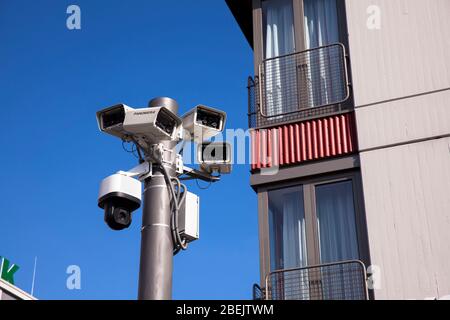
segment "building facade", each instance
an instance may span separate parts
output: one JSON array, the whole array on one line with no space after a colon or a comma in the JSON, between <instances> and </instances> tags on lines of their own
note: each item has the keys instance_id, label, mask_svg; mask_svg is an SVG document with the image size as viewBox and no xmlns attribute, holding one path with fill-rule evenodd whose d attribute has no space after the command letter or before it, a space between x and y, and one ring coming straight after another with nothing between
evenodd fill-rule
<instances>
[{"instance_id":1,"label":"building facade","mask_svg":"<svg viewBox=\"0 0 450 320\"><path fill-rule=\"evenodd\" d=\"M258 197L261 283L254 288L266 299L414 299L439 298L450 295L450 167L450 0L226 0L228 5L254 52L254 75L248 78L249 101L248 113L252 147L251 184Z\"/></svg>"},{"instance_id":2,"label":"building facade","mask_svg":"<svg viewBox=\"0 0 450 320\"><path fill-rule=\"evenodd\" d=\"M0 280L0 300L36 300L34 297L20 289L8 282L1 279Z\"/></svg>"}]
</instances>

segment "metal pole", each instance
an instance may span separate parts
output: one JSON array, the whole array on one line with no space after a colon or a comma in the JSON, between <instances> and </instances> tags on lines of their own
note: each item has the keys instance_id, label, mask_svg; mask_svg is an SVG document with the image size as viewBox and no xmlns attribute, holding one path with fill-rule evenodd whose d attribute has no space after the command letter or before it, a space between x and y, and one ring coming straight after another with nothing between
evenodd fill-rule
<instances>
[{"instance_id":1,"label":"metal pole","mask_svg":"<svg viewBox=\"0 0 450 320\"><path fill-rule=\"evenodd\" d=\"M138 300L168 300L172 299L173 246L173 242L170 225L171 214L170 205L170 192L164 179L163 174L158 166L153 166L153 176L145 181L143 200L144 198L141 238L141 250L139 279ZM157 98L149 101L149 107L165 106L177 115L179 106L175 100L168 98ZM164 142L165 147L172 150L173 161L176 156L176 143L172 142ZM175 176L175 165L165 165L170 176Z\"/></svg>"}]
</instances>

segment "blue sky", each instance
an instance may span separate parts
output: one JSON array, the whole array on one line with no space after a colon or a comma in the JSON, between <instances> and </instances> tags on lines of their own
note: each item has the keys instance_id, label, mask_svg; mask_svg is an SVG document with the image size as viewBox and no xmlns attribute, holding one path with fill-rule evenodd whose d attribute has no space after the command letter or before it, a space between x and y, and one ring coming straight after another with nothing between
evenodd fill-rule
<instances>
[{"instance_id":1,"label":"blue sky","mask_svg":"<svg viewBox=\"0 0 450 320\"><path fill-rule=\"evenodd\" d=\"M98 131L94 112L104 107L120 102L136 107L144 107L153 96L168 96L178 99L181 113L200 103L220 108L228 112L228 128L246 128L246 78L252 71L252 52L223 0L169 1L132 0L128 1L77 0L73 2L58 0L35 1L17 0L0 0L0 93L1 111L0 141L1 147L0 168L0 253L21 267L15 278L17 285L28 292L31 286L34 257L38 257L35 294L40 299L136 299L137 292L140 240L141 211L136 212L131 229L121 232L113 232L103 223L103 213L96 205L99 181L120 169L127 169L135 165L136 159L122 150L121 142ZM189 189L201 196L201 239L175 258L174 299L243 299L251 297L251 285L259 280L256 197L249 185L249 165L234 166L234 172L207 190L201 190L194 184L188 184ZM66 9L71 4L79 5L82 13L81 30L67 30L66 25ZM68 265L80 265L82 290L67 290L66 285Z\"/></svg>"}]
</instances>

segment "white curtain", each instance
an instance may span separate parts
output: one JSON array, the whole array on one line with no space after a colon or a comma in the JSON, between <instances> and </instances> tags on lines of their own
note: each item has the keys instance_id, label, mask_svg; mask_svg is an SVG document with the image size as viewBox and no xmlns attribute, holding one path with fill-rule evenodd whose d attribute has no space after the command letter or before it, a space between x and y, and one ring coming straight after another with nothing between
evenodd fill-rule
<instances>
[{"instance_id":1,"label":"white curtain","mask_svg":"<svg viewBox=\"0 0 450 320\"><path fill-rule=\"evenodd\" d=\"M269 220L271 251L271 271L303 267L307 266L306 239L306 229L302 187L295 187L269 191Z\"/></svg>"},{"instance_id":2,"label":"white curtain","mask_svg":"<svg viewBox=\"0 0 450 320\"><path fill-rule=\"evenodd\" d=\"M320 186L316 187L317 220L319 233L320 253L321 263L329 263L347 260L359 259L357 239L352 181L347 181L338 183Z\"/></svg>"},{"instance_id":3,"label":"white curtain","mask_svg":"<svg viewBox=\"0 0 450 320\"><path fill-rule=\"evenodd\" d=\"M316 191L317 220L319 235L320 258L322 264L329 263L340 262L359 259L358 243L356 229L355 213L352 182L346 181L340 183L318 186ZM351 288L348 284L349 276L343 269L342 273L336 272L331 274L327 273L322 274L321 278L323 290L322 294L325 299L353 299L356 291Z\"/></svg>"},{"instance_id":4,"label":"white curtain","mask_svg":"<svg viewBox=\"0 0 450 320\"><path fill-rule=\"evenodd\" d=\"M269 192L269 221L270 235L271 267L272 271L298 268L307 266L306 229L302 187L292 187ZM294 287L300 287L301 282L304 285L308 283L306 273L300 274L296 272L281 274L272 279L272 284L274 299L298 300L309 298L309 292L305 291L293 290Z\"/></svg>"},{"instance_id":5,"label":"white curtain","mask_svg":"<svg viewBox=\"0 0 450 320\"><path fill-rule=\"evenodd\" d=\"M303 209L303 204L300 204L300 195L297 193L284 194L283 201L283 269L289 269L301 267L306 267L306 240L305 219Z\"/></svg>"},{"instance_id":6,"label":"white curtain","mask_svg":"<svg viewBox=\"0 0 450 320\"><path fill-rule=\"evenodd\" d=\"M305 27L306 49L310 49L327 45L339 42L339 38L337 10L336 0L304 0Z\"/></svg>"},{"instance_id":7,"label":"white curtain","mask_svg":"<svg viewBox=\"0 0 450 320\"><path fill-rule=\"evenodd\" d=\"M294 27L292 0L268 0L263 2L263 14L265 22L265 59L274 58L295 52ZM266 107L265 113L269 116L276 116L291 111L293 103L292 99L296 99L296 95L291 91L296 82L295 73L289 73L293 59L276 59L267 61L263 64L264 69L266 101L265 107ZM295 71L295 67L292 71Z\"/></svg>"},{"instance_id":8,"label":"white curtain","mask_svg":"<svg viewBox=\"0 0 450 320\"><path fill-rule=\"evenodd\" d=\"M336 0L304 0L304 19L305 31L306 49L312 49L332 44L339 43L339 30L337 8ZM339 89L343 83L332 83L335 82L342 82L333 71L330 62L336 59L337 51L329 51L323 50L321 51L312 51L308 56L308 65L309 65L307 77L308 81L309 106L318 106L328 104L339 99Z\"/></svg>"},{"instance_id":9,"label":"white curtain","mask_svg":"<svg viewBox=\"0 0 450 320\"><path fill-rule=\"evenodd\" d=\"M303 267L307 266L306 231L305 218L303 208L303 203L300 203L299 193L290 193L283 196L283 247L284 269L290 269ZM304 288L308 281L308 275L304 272L295 271L290 273L285 273L285 279L284 300L309 300L309 291L292 289L296 287Z\"/></svg>"}]
</instances>

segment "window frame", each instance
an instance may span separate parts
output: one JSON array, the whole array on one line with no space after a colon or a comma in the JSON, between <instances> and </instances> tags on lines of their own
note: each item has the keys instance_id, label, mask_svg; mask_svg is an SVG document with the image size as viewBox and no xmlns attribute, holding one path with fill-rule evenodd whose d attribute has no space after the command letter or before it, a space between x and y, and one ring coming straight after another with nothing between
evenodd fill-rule
<instances>
[{"instance_id":1,"label":"window frame","mask_svg":"<svg viewBox=\"0 0 450 320\"><path fill-rule=\"evenodd\" d=\"M346 51L345 57L347 66L347 71L349 96L347 100L339 104L334 105L332 110L323 108L323 112L301 115L291 117L281 118L277 121L273 123L263 123L256 126L256 128L271 127L282 124L292 123L307 119L317 118L326 115L334 115L354 109L353 85L351 61L350 57L349 36L348 30L346 0L337 0L337 5L339 42L345 47ZM277 1L275 0L252 0L253 63L254 69L253 74L257 77L261 77L260 70L261 66L265 60L264 57L264 41L262 1ZM291 0L293 4L294 26L294 32L296 53L306 50L306 41L304 21L304 0ZM261 96L262 90L260 81L254 89L260 91L255 98L255 116L258 118L262 117L261 112ZM306 89L301 85L298 85L297 92L301 92ZM309 110L300 108L298 112L303 112Z\"/></svg>"},{"instance_id":2,"label":"window frame","mask_svg":"<svg viewBox=\"0 0 450 320\"><path fill-rule=\"evenodd\" d=\"M263 22L264 20L262 6L262 1L277 1L275 0L252 0L253 14L252 12L253 20L253 37L254 59L254 74L258 74L260 64L264 61L264 54L265 50L264 45L264 27ZM300 52L306 50L306 42L304 22L304 0L291 0L293 4L294 30L295 48L295 52ZM338 23L339 42L343 43L348 53L348 35L346 14L345 1L343 0L337 0L337 5Z\"/></svg>"},{"instance_id":3,"label":"window frame","mask_svg":"<svg viewBox=\"0 0 450 320\"><path fill-rule=\"evenodd\" d=\"M263 15L262 2L267 1L277 1L275 0L252 0L253 12L253 37L254 41L253 45L254 49L254 74L258 74L260 65L264 60L265 49L264 38L264 24L263 26L264 19ZM299 36L304 34L304 30L303 21L301 18L303 11L303 0L291 0L293 3L294 33L294 40L295 52L302 51L305 46L305 40L304 36Z\"/></svg>"},{"instance_id":4,"label":"window frame","mask_svg":"<svg viewBox=\"0 0 450 320\"><path fill-rule=\"evenodd\" d=\"M303 190L304 206L306 225L307 256L308 266L321 264L320 257L320 252L318 234L316 197L315 192L316 186L341 182L346 181L352 181L353 191L353 197L355 212L355 221L358 245L358 252L361 261L367 265L370 265L370 258L366 218L364 207L362 188L361 175L359 171L350 171L312 177L295 179L290 181L282 181L262 186L258 188L258 213L260 252L261 283L265 283L266 276L272 272L271 267L271 263L269 219L269 192L283 188L293 187L301 185Z\"/></svg>"},{"instance_id":5,"label":"window frame","mask_svg":"<svg viewBox=\"0 0 450 320\"><path fill-rule=\"evenodd\" d=\"M300 203L302 203L303 207L303 211L302 213L304 217L306 223L307 220L305 214L306 216L305 207L305 201L304 197L305 195L304 186L302 184L298 184L288 187L284 187L271 189L267 190L268 194L268 205L267 209L269 225L269 246L270 244L269 251L269 257L273 256L272 255L271 249L272 250L270 234L272 230L271 231L270 217L270 213L269 208L270 202L269 200L270 196L270 192L277 192L290 189L292 191L296 189L300 189L295 191L298 191L299 195L301 194L301 199ZM270 269L271 271L280 270L278 269L272 269L272 265ZM306 253L308 253L308 248L306 248ZM306 259L308 262L308 256L307 254ZM306 230L307 226L305 224L305 232ZM272 211L273 215L276 212ZM271 265L272 264L272 260L270 260ZM282 244L278 243L278 246ZM279 264L276 261L275 264ZM301 243L298 244L301 245ZM281 239L276 239L279 240Z\"/></svg>"}]
</instances>

